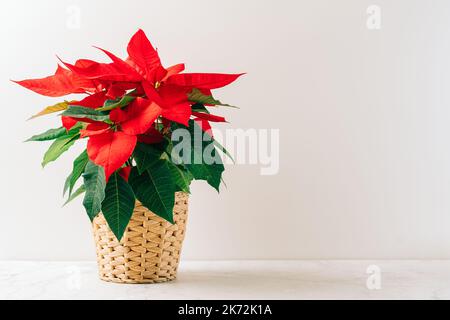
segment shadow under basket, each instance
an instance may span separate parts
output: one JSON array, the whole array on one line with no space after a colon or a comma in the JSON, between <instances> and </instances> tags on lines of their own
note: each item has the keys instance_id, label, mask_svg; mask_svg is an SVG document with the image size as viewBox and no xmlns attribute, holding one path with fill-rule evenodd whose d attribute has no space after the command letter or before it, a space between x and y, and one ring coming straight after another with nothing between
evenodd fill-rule
<instances>
[{"instance_id":1,"label":"shadow under basket","mask_svg":"<svg viewBox=\"0 0 450 320\"><path fill-rule=\"evenodd\" d=\"M119 243L107 224L102 213L93 220L93 231L96 244L97 258L100 279L108 282L125 283L156 283L169 281L176 278L182 244L184 239L188 208L188 193L177 192L175 196L174 221L173 225L159 217L137 202L131 219L122 239Z\"/></svg>"}]
</instances>

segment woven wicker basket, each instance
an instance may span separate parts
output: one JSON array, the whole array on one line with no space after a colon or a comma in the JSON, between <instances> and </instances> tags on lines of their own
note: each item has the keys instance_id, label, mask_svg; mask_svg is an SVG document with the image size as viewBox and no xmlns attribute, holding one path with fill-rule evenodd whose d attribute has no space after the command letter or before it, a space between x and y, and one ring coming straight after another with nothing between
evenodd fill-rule
<instances>
[{"instance_id":1,"label":"woven wicker basket","mask_svg":"<svg viewBox=\"0 0 450 320\"><path fill-rule=\"evenodd\" d=\"M174 217L175 224L171 224L150 211L137 201L133 215L122 239L119 243L108 226L102 214L96 217L93 222L93 228L96 247L100 279L110 282L123 283L153 283L169 281L176 278L177 270L182 243L184 238L188 207L188 197L186 193L177 192L175 196Z\"/></svg>"}]
</instances>

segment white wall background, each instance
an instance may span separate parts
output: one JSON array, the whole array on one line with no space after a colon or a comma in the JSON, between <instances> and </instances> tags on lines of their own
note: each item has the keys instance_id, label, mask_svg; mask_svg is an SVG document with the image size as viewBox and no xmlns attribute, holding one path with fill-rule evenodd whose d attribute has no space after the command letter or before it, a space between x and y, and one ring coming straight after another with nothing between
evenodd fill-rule
<instances>
[{"instance_id":1,"label":"white wall background","mask_svg":"<svg viewBox=\"0 0 450 320\"><path fill-rule=\"evenodd\" d=\"M191 201L188 231L183 254L186 259L420 258L450 258L450 89L450 3L446 1L368 1L229 0L155 1L10 0L0 2L0 96L1 100L0 215L0 259L76 260L94 258L94 247L89 224L80 200L62 209L62 186L77 150L73 150L44 170L40 168L41 157L48 146L41 144L25 144L20 141L59 123L56 117L25 122L29 116L55 100L33 94L12 83L8 80L44 76L54 71L57 54L70 61L80 57L102 58L90 45L100 45L124 57L127 40L141 26L158 47L166 65L185 61L189 71L248 72L238 83L217 92L219 99L239 105L242 109L222 111L231 121L230 128L280 128L280 169L278 176L260 176L258 166L229 166L225 176L228 187L219 195L200 181L194 185ZM381 6L381 30L368 30L366 8L373 4ZM68 5L77 5L81 10L80 29L67 29Z\"/></svg>"}]
</instances>

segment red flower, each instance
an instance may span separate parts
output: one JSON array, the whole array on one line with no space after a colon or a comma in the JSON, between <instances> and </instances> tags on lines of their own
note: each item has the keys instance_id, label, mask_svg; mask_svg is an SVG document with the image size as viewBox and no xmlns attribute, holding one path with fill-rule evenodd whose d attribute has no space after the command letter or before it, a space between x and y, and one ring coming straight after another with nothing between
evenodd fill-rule
<instances>
[{"instance_id":1,"label":"red flower","mask_svg":"<svg viewBox=\"0 0 450 320\"><path fill-rule=\"evenodd\" d=\"M125 166L127 167L123 167L119 172L119 175L126 181L130 180L129 179L129 178L131 171L132 167L130 166Z\"/></svg>"},{"instance_id":2,"label":"red flower","mask_svg":"<svg viewBox=\"0 0 450 320\"><path fill-rule=\"evenodd\" d=\"M156 119L161 116L163 127L169 127L171 120L187 126L191 116L206 131L212 130L209 121L218 122L225 122L225 118L200 112L192 112L191 105L188 96L195 88L205 95L211 95L211 90L226 86L243 74L195 73L182 73L185 67L182 63L164 69L157 52L141 29L131 39L127 47L128 57L125 61L104 49L98 48L111 59L111 63L101 63L86 59L81 59L72 64L61 61L66 68L59 66L54 75L45 78L24 80L17 83L40 94L53 97L83 93L89 95L79 101L73 101L69 104L94 109L102 108L108 100L119 100L126 95L132 95L137 98L130 105L117 107L110 111L109 117L112 123L99 122L86 118L74 118L63 116L62 121L64 127L69 130L78 122L88 123L87 127L81 131L81 137L89 137L87 149L89 157L96 164L104 167L107 179L114 172L122 167L130 157L138 140L145 143L157 143L163 139L163 135L154 126Z\"/></svg>"},{"instance_id":3,"label":"red flower","mask_svg":"<svg viewBox=\"0 0 450 320\"><path fill-rule=\"evenodd\" d=\"M102 106L107 99L107 92L101 90L100 92L90 95L80 101L71 101L71 105L77 106L81 106L94 109ZM76 123L80 121L90 123L94 122L92 120L83 118L81 119L62 116L62 123L66 130L70 130Z\"/></svg>"},{"instance_id":4,"label":"red flower","mask_svg":"<svg viewBox=\"0 0 450 320\"><path fill-rule=\"evenodd\" d=\"M195 112L193 112L192 115L197 117L193 120L202 128L202 130L208 133L213 137L212 128L209 122L209 121L216 122L226 122L225 118L223 117L218 116L205 113Z\"/></svg>"},{"instance_id":5,"label":"red flower","mask_svg":"<svg viewBox=\"0 0 450 320\"><path fill-rule=\"evenodd\" d=\"M20 85L39 94L52 97L59 97L74 93L94 92L96 90L94 82L90 80L73 73L69 70L65 69L58 65L58 67L54 75L40 79L31 79L19 81L13 81Z\"/></svg>"},{"instance_id":6,"label":"red flower","mask_svg":"<svg viewBox=\"0 0 450 320\"><path fill-rule=\"evenodd\" d=\"M238 78L241 74L212 74L202 73L180 74L184 69L184 64L179 64L166 69L162 65L157 52L153 47L143 31L139 30L132 38L128 45L128 51L129 57L127 61L140 73L144 80L141 82L142 88L149 99L161 106L162 110L162 116L167 119L187 125L191 114L190 102L188 100L187 96L194 88L206 90L207 95L210 91L208 90L219 88L231 83Z\"/></svg>"},{"instance_id":7,"label":"red flower","mask_svg":"<svg viewBox=\"0 0 450 320\"><path fill-rule=\"evenodd\" d=\"M87 149L88 155L91 161L104 168L106 179L108 182L109 177L126 162L131 155L135 147L137 140L137 136L128 135L120 131L116 131L108 130L108 131L93 135L89 139Z\"/></svg>"},{"instance_id":8,"label":"red flower","mask_svg":"<svg viewBox=\"0 0 450 320\"><path fill-rule=\"evenodd\" d=\"M66 67L79 76L97 82L109 91L117 90L118 84L127 84L122 89L136 89L141 93L145 93L148 99L161 107L163 118L187 125L191 115L191 103L188 99L188 94L195 88L200 89L206 94L210 94L210 90L225 86L236 80L241 74L190 73L180 74L184 69L184 64L179 64L165 69L162 65L158 54L142 30L139 30L131 39L127 48L129 58L125 61L105 50L100 48L113 62L108 64L85 60L80 60L74 65L63 62Z\"/></svg>"},{"instance_id":9,"label":"red flower","mask_svg":"<svg viewBox=\"0 0 450 320\"><path fill-rule=\"evenodd\" d=\"M106 179L123 165L130 157L134 149L137 142L137 136L147 132L161 113L160 107L146 99L138 98L133 102L124 110L117 108L111 111L110 116L110 120L115 124L111 125L101 122L94 122L88 125L86 129L80 131L82 137L89 137L87 148L88 155L91 161L104 168Z\"/></svg>"},{"instance_id":10,"label":"red flower","mask_svg":"<svg viewBox=\"0 0 450 320\"><path fill-rule=\"evenodd\" d=\"M153 144L161 142L163 139L163 134L154 127L156 126L151 126L144 134L138 135L138 141L144 143L149 144Z\"/></svg>"}]
</instances>

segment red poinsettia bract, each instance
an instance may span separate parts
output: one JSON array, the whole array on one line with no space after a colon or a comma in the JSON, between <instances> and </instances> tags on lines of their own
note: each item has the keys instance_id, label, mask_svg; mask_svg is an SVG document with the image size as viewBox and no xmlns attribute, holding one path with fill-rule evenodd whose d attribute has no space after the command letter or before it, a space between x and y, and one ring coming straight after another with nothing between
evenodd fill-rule
<instances>
[{"instance_id":1,"label":"red poinsettia bract","mask_svg":"<svg viewBox=\"0 0 450 320\"><path fill-rule=\"evenodd\" d=\"M146 133L154 123L157 117L161 115L161 108L155 103L143 98L138 97L129 107L124 110L118 108L111 111L110 118L113 124L107 124L103 122L95 122L88 125L85 129L80 131L82 137L89 137L87 148L88 156L94 163L103 167L105 171L106 179L126 162L130 157L137 143L137 136Z\"/></svg>"},{"instance_id":2,"label":"red poinsettia bract","mask_svg":"<svg viewBox=\"0 0 450 320\"><path fill-rule=\"evenodd\" d=\"M111 59L111 63L102 63L82 58L73 64L61 61L66 68L59 66L54 75L45 78L17 81L20 85L42 95L53 97L83 93L88 95L79 101L71 101L69 105L95 109L103 107L107 101L119 99L126 95L133 95L136 99L128 105L115 108L109 112L109 121L103 122L85 118L62 117L63 126L69 131L77 122L87 123L86 129L81 130L81 138L88 137L87 151L90 160L104 168L107 179L113 173L124 166L130 157L138 141L146 143L153 143L161 141L161 135L154 127L155 120L161 118L162 123L169 124L173 121L187 126L191 117L206 131L212 130L209 122L225 122L225 118L201 112L192 112L191 107L194 103L187 97L195 89L207 96L211 94L211 90L223 87L235 81L241 74L195 73L182 73L185 68L184 64L178 64L168 68L162 66L158 53L148 39L143 31L139 30L131 39L127 48L128 58L124 60L105 50L99 48ZM126 168L119 172L126 176Z\"/></svg>"}]
</instances>

